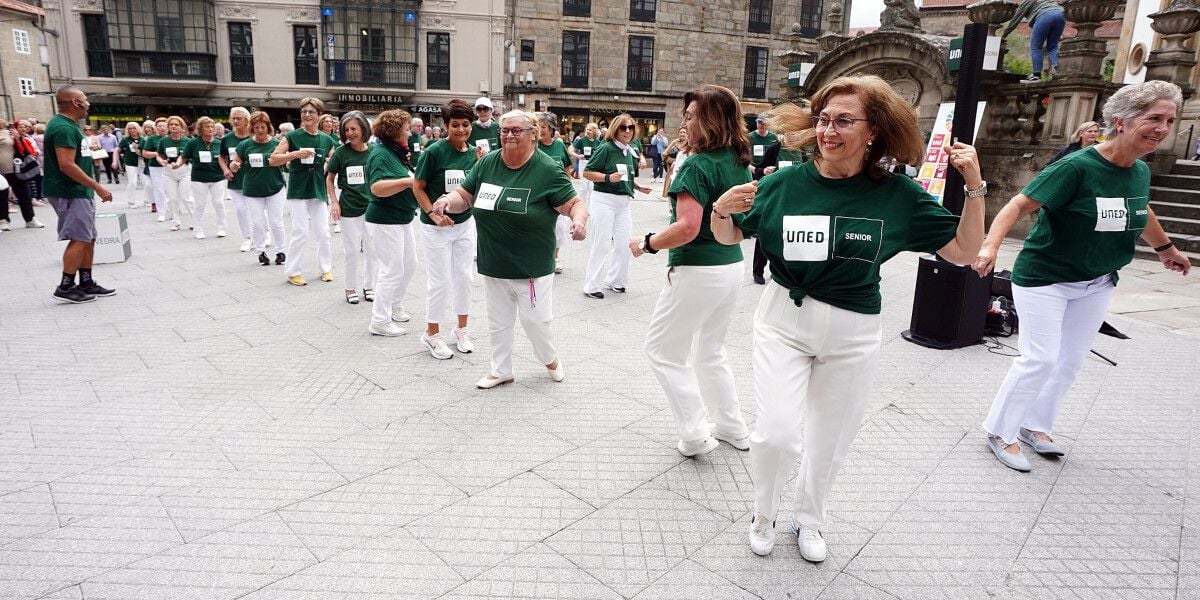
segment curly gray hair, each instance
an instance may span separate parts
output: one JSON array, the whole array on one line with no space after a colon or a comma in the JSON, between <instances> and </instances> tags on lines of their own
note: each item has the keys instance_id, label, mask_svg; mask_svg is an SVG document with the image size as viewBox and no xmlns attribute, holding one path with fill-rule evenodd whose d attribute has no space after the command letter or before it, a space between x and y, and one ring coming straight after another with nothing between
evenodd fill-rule
<instances>
[{"instance_id":1,"label":"curly gray hair","mask_svg":"<svg viewBox=\"0 0 1200 600\"><path fill-rule=\"evenodd\" d=\"M1161 100L1168 100L1175 104L1177 113L1183 106L1183 97L1180 87L1173 83L1159 80L1151 80L1143 83L1128 85L1118 90L1106 101L1102 110L1105 134L1111 136L1116 130L1115 118L1120 117L1123 122L1127 122L1141 115L1152 105Z\"/></svg>"}]
</instances>

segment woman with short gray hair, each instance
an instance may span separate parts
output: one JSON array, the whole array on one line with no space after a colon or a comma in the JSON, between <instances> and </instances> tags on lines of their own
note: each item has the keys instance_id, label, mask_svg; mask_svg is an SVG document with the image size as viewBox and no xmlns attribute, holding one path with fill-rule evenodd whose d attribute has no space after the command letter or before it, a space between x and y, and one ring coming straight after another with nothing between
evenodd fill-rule
<instances>
[{"instance_id":1,"label":"woman with short gray hair","mask_svg":"<svg viewBox=\"0 0 1200 600\"><path fill-rule=\"evenodd\" d=\"M1132 260L1136 238L1142 238L1155 252L1166 269L1186 275L1190 269L1189 258L1173 245L1149 205L1150 170L1139 158L1152 152L1170 136L1183 102L1180 87L1162 80L1122 87L1104 104L1103 113L1108 140L1067 156L1044 170L997 214L973 268L983 276L992 270L1001 242L1018 219L1037 213L1038 218L1012 268L1013 298L1021 317L1020 354L1014 361L983 423L989 448L1005 466L1025 473L1032 469L1016 441L1024 442L1039 455L1056 457L1064 454L1050 436L1062 400L1070 388L1105 316L1117 279L1117 271Z\"/></svg>"}]
</instances>

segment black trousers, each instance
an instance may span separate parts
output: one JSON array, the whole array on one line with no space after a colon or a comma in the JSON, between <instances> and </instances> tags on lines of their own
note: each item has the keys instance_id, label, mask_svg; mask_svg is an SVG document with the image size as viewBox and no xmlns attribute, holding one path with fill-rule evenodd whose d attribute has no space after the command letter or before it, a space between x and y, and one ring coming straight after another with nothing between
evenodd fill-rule
<instances>
[{"instance_id":1,"label":"black trousers","mask_svg":"<svg viewBox=\"0 0 1200 600\"><path fill-rule=\"evenodd\" d=\"M118 185L121 181L119 180L121 171L120 169L114 169L112 164L111 157L102 161L108 182L111 183L115 181Z\"/></svg>"},{"instance_id":2,"label":"black trousers","mask_svg":"<svg viewBox=\"0 0 1200 600\"><path fill-rule=\"evenodd\" d=\"M767 259L761 248L760 240L756 236L755 241L752 267L754 276L762 277L767 263Z\"/></svg>"},{"instance_id":3,"label":"black trousers","mask_svg":"<svg viewBox=\"0 0 1200 600\"><path fill-rule=\"evenodd\" d=\"M664 174L663 161L661 154L656 154L652 156L653 164L653 178L662 178Z\"/></svg>"},{"instance_id":4,"label":"black trousers","mask_svg":"<svg viewBox=\"0 0 1200 600\"><path fill-rule=\"evenodd\" d=\"M4 174L5 179L8 181L11 191L16 196L22 216L27 223L35 218L30 191L29 182L18 180L14 174ZM4 209L3 218L10 221L7 211L7 201L3 203ZM6 201L9 192L4 192Z\"/></svg>"}]
</instances>

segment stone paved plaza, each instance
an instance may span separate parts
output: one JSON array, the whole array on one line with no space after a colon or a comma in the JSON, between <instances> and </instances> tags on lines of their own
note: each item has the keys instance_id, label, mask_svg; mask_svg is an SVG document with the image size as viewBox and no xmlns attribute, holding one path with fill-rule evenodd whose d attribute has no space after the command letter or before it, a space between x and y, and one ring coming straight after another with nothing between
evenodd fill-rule
<instances>
[{"instance_id":1,"label":"stone paved plaza","mask_svg":"<svg viewBox=\"0 0 1200 600\"><path fill-rule=\"evenodd\" d=\"M478 280L473 315L478 352L437 362L420 347L417 331L424 319L424 271L415 277L405 305L414 317L408 336L382 339L366 333L370 305L342 302L340 238L334 236L336 282L291 287L278 266L260 267L235 238L196 240L155 221L145 208L128 213L135 255L127 263L97 266L96 279L120 292L87 305L59 305L49 296L61 269L51 210L37 209L48 229L0 233L0 599L245 599L546 598L583 599L1200 598L1200 442L1196 442L1200 331L1200 277L1164 273L1158 264L1138 260L1124 271L1110 321L1133 339L1098 338L1095 347L1119 366L1090 356L1062 411L1055 434L1069 455L1059 462L1036 458L1030 475L1005 469L991 456L978 425L1011 360L1003 349L930 350L899 338L910 319L917 255L902 255L885 267L883 363L862 428L835 488L826 529L830 558L820 566L803 562L781 515L779 544L769 558L754 557L745 543L751 496L747 454L726 446L693 460L676 453L672 419L642 350L644 331L665 275L664 256L636 259L628 294L592 301L579 290L586 246L576 242L565 250L565 273L556 280L554 330L566 371L566 382L553 384L518 333L515 384L484 392L472 385L487 369L486 313ZM748 275L727 345L748 421L755 417L750 372L751 318L760 290ZM668 218L664 202L643 198L635 203L635 232L660 229ZM1007 246L1001 262L1010 265L1016 245ZM123 190L112 209L125 210Z\"/></svg>"}]
</instances>

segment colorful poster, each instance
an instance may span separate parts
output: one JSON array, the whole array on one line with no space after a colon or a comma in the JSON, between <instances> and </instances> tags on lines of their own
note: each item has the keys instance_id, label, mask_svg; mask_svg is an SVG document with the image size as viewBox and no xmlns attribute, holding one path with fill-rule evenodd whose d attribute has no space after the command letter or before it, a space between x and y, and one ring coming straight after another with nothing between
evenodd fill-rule
<instances>
[{"instance_id":1,"label":"colorful poster","mask_svg":"<svg viewBox=\"0 0 1200 600\"><path fill-rule=\"evenodd\" d=\"M952 126L954 118L954 102L940 104L923 162L919 170L918 182L941 204L945 188L949 155L944 149L953 143ZM978 131L986 106L985 102L978 102L974 131ZM970 140L965 140L969 144L975 137L973 132Z\"/></svg>"}]
</instances>

